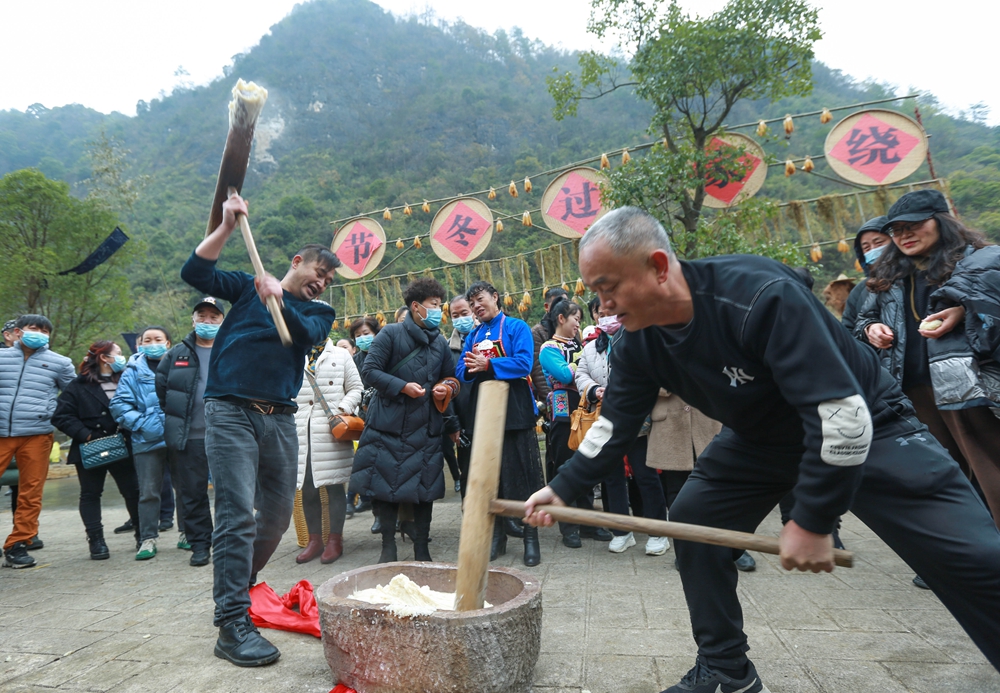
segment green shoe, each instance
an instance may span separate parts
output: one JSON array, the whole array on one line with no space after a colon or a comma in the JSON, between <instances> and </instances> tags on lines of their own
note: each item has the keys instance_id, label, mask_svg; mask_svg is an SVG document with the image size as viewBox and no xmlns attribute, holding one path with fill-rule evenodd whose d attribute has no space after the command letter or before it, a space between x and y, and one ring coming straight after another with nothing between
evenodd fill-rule
<instances>
[{"instance_id":1,"label":"green shoe","mask_svg":"<svg viewBox=\"0 0 1000 693\"><path fill-rule=\"evenodd\" d=\"M136 555L136 560L148 560L153 558L157 555L156 543L156 539L148 539L143 541Z\"/></svg>"},{"instance_id":2,"label":"green shoe","mask_svg":"<svg viewBox=\"0 0 1000 693\"><path fill-rule=\"evenodd\" d=\"M191 551L193 549L186 539L186 535L183 531L179 535L179 539L177 543L177 548L183 550Z\"/></svg>"}]
</instances>

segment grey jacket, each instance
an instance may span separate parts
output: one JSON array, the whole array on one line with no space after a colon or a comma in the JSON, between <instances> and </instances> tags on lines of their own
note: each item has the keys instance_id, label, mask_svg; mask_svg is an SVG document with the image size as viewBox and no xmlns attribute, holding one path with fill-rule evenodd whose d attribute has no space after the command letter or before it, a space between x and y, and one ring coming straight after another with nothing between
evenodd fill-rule
<instances>
[{"instance_id":1,"label":"grey jacket","mask_svg":"<svg viewBox=\"0 0 1000 693\"><path fill-rule=\"evenodd\" d=\"M902 384L907 335L905 311L906 307L902 280L895 283L889 291L877 293L867 293L859 310L852 334L864 344L870 344L866 332L867 327L876 323L886 324L892 331L895 338L890 349L877 350L883 365L898 383Z\"/></svg>"},{"instance_id":2,"label":"grey jacket","mask_svg":"<svg viewBox=\"0 0 1000 693\"><path fill-rule=\"evenodd\" d=\"M75 379L76 373L71 360L43 346L26 359L19 342L12 347L0 351L0 437L27 436L52 433L51 418L55 410L59 392Z\"/></svg>"}]
</instances>

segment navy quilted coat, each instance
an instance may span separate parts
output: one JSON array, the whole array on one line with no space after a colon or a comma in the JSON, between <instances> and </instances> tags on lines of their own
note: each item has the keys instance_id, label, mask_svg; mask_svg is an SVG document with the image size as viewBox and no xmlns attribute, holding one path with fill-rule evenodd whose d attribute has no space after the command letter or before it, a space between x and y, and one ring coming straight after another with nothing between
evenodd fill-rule
<instances>
[{"instance_id":1,"label":"navy quilted coat","mask_svg":"<svg viewBox=\"0 0 1000 693\"><path fill-rule=\"evenodd\" d=\"M429 330L420 327L408 316L404 323L387 325L379 332L369 350L362 369L363 380L378 391L367 411L366 425L355 454L350 486L350 493L369 494L376 499L396 503L428 502L444 497L443 457L441 435L458 431L458 424L450 409L443 416L432 403L433 385L445 377L454 377L453 357L448 344L437 329ZM408 382L415 382L425 389L425 396L412 398L400 392ZM418 347L421 351L393 374L388 372Z\"/></svg>"}]
</instances>

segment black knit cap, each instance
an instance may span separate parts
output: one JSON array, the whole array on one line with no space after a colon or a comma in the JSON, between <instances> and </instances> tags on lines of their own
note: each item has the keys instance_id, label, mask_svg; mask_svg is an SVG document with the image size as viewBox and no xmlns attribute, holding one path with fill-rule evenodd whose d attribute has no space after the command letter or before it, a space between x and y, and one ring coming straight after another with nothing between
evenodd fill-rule
<instances>
[{"instance_id":1,"label":"black knit cap","mask_svg":"<svg viewBox=\"0 0 1000 693\"><path fill-rule=\"evenodd\" d=\"M911 222L922 221L938 213L950 213L946 198L940 191L932 189L923 189L906 193L896 201L888 211L887 220L881 229L886 232L890 225L897 222Z\"/></svg>"}]
</instances>

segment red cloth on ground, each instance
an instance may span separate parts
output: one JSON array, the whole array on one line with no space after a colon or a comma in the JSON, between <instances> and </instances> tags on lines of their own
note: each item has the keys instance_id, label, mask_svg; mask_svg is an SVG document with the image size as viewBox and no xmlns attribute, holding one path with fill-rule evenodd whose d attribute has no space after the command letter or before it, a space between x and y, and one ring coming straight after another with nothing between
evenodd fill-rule
<instances>
[{"instance_id":1,"label":"red cloth on ground","mask_svg":"<svg viewBox=\"0 0 1000 693\"><path fill-rule=\"evenodd\" d=\"M307 580L301 580L288 593L280 597L274 591L266 582L259 583L248 590L251 600L249 614L254 624L259 627L278 629L321 637L319 622L319 614L311 583ZM298 611L293 610L297 605Z\"/></svg>"},{"instance_id":2,"label":"red cloth on ground","mask_svg":"<svg viewBox=\"0 0 1000 693\"><path fill-rule=\"evenodd\" d=\"M347 687L343 684L338 684L335 688L330 691L330 693L356 693L356 691Z\"/></svg>"}]
</instances>

